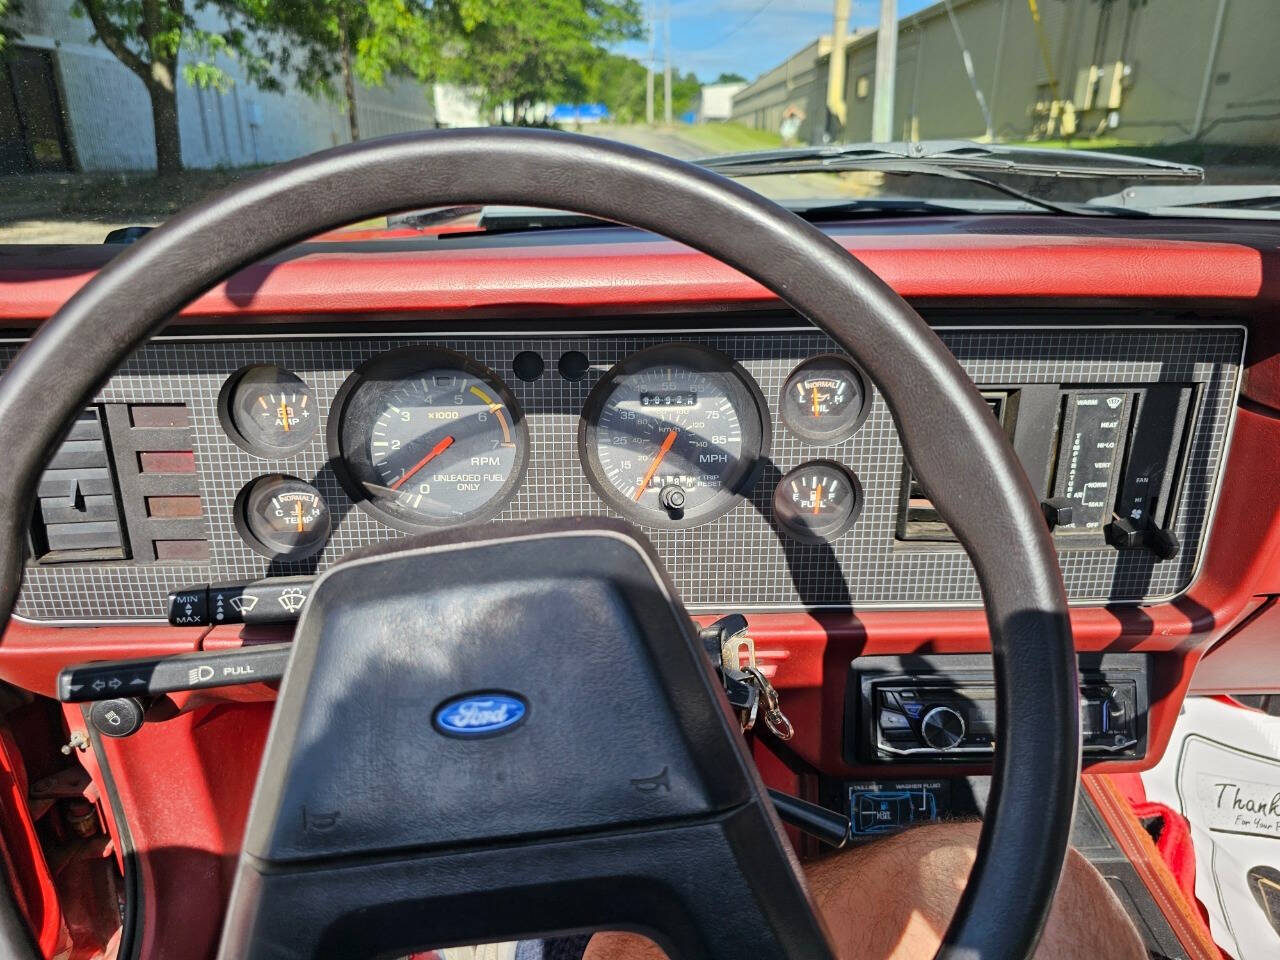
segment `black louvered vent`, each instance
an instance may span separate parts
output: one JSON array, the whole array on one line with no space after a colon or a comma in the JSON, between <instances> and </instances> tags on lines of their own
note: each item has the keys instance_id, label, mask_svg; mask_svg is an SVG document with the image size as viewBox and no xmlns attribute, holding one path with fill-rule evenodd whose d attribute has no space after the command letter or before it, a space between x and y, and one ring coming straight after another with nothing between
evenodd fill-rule
<instances>
[{"instance_id":1,"label":"black louvered vent","mask_svg":"<svg viewBox=\"0 0 1280 960\"><path fill-rule=\"evenodd\" d=\"M39 502L32 530L32 554L42 563L121 559L128 557L128 547L100 411L95 407L83 411L42 477L38 489Z\"/></svg>"},{"instance_id":2,"label":"black louvered vent","mask_svg":"<svg viewBox=\"0 0 1280 960\"><path fill-rule=\"evenodd\" d=\"M905 464L896 536L898 540L955 542L955 535L936 510L928 493L915 477L911 465ZM1007 435L1012 439L1017 407L1017 391L984 391L983 396L998 421L1004 428Z\"/></svg>"}]
</instances>

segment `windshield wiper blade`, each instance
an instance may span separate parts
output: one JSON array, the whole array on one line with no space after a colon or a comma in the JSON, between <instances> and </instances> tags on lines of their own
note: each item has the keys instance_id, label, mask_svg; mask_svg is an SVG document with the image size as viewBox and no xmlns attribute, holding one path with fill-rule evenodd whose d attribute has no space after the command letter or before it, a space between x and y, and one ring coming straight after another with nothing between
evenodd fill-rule
<instances>
[{"instance_id":1,"label":"windshield wiper blade","mask_svg":"<svg viewBox=\"0 0 1280 960\"><path fill-rule=\"evenodd\" d=\"M1209 212L1250 211L1280 211L1280 185L1260 184L1202 184L1191 186L1133 186L1111 195L1094 198L1088 203L1145 211L1194 209Z\"/></svg>"},{"instance_id":2,"label":"windshield wiper blade","mask_svg":"<svg viewBox=\"0 0 1280 960\"><path fill-rule=\"evenodd\" d=\"M890 171L903 164L910 164L913 173L920 166L936 169L1047 178L1120 179L1152 181L1202 181L1205 172L1200 167L1155 159L1096 151L1007 146L960 140L940 140L881 143L839 144L757 151L708 157L694 161L728 176L742 176L855 169Z\"/></svg>"},{"instance_id":3,"label":"windshield wiper blade","mask_svg":"<svg viewBox=\"0 0 1280 960\"><path fill-rule=\"evenodd\" d=\"M1061 204L1038 197L998 181L964 170L898 159L892 161L852 158L840 158L835 160L826 160L817 165L809 165L802 162L787 165L783 168L767 167L741 170L727 166L710 166L713 171L732 177L744 177L782 173L864 171L907 176L913 175L949 179L977 184L991 190L1014 198L1039 209L1057 214L1104 216L1113 213L1102 209L1083 208Z\"/></svg>"}]
</instances>

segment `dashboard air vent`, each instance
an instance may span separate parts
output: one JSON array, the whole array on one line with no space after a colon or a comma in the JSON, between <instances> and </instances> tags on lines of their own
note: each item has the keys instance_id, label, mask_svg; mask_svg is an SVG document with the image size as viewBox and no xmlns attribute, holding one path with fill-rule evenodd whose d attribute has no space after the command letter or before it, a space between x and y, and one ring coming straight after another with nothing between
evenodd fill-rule
<instances>
[{"instance_id":1,"label":"dashboard air vent","mask_svg":"<svg viewBox=\"0 0 1280 960\"><path fill-rule=\"evenodd\" d=\"M928 493L915 477L909 464L904 467L904 472L897 530L897 539L907 541L926 541L955 542L954 534L935 508ZM1008 436L1012 438L1016 414L1018 391L983 391L982 395Z\"/></svg>"},{"instance_id":2,"label":"dashboard air vent","mask_svg":"<svg viewBox=\"0 0 1280 960\"><path fill-rule=\"evenodd\" d=\"M80 414L66 440L54 455L38 486L38 506L32 529L33 555L42 563L121 559L129 556L99 408L88 408Z\"/></svg>"}]
</instances>

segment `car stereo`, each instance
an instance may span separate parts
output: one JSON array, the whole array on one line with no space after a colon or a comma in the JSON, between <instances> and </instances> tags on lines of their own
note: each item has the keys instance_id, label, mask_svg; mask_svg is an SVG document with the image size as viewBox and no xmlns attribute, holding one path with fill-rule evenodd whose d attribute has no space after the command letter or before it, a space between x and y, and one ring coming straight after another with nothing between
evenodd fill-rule
<instances>
[{"instance_id":1,"label":"car stereo","mask_svg":"<svg viewBox=\"0 0 1280 960\"><path fill-rule=\"evenodd\" d=\"M851 662L846 704L845 755L849 763L982 761L992 757L996 738L996 696L991 660L987 655L932 655L928 656L859 657ZM1136 759L1145 755L1148 696L1148 656L1144 654L1084 654L1079 657L1080 708L1084 755L1088 759Z\"/></svg>"}]
</instances>

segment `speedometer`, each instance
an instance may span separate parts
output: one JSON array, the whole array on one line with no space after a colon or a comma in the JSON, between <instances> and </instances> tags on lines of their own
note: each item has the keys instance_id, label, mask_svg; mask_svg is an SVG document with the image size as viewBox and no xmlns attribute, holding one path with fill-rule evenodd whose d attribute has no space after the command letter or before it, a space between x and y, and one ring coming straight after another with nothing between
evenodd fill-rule
<instances>
[{"instance_id":1,"label":"speedometer","mask_svg":"<svg viewBox=\"0 0 1280 960\"><path fill-rule=\"evenodd\" d=\"M769 424L761 392L744 369L727 356L709 348L686 344L668 344L641 351L616 364L590 393L578 431L579 450L587 477L601 497L622 515L652 527L685 527L707 522L732 509L756 481L769 445Z\"/></svg>"},{"instance_id":2,"label":"speedometer","mask_svg":"<svg viewBox=\"0 0 1280 960\"><path fill-rule=\"evenodd\" d=\"M521 410L508 389L492 371L462 355L447 350L410 348L383 354L359 368L340 389L329 423L331 448L340 480L353 500L378 519L405 531L451 526L494 516L510 499L524 476L528 453L528 432Z\"/></svg>"}]
</instances>

